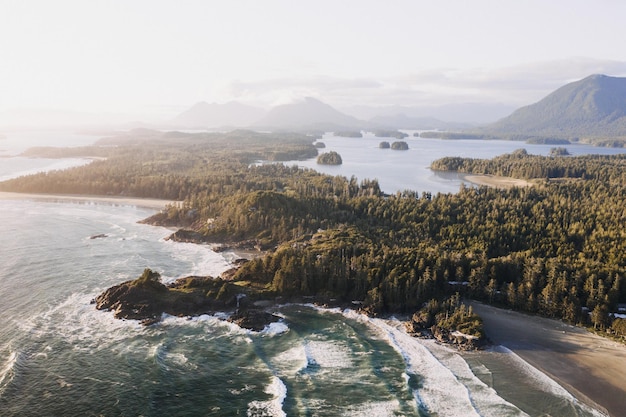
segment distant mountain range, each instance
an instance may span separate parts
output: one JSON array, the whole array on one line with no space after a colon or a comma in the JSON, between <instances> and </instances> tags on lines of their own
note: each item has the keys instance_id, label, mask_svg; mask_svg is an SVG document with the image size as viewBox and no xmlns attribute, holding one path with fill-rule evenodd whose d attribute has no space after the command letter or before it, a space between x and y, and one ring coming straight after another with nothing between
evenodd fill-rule
<instances>
[{"instance_id":1,"label":"distant mountain range","mask_svg":"<svg viewBox=\"0 0 626 417\"><path fill-rule=\"evenodd\" d=\"M395 129L457 129L471 127L472 124L464 123L446 122L436 118L407 115L403 110L411 114L412 108L390 107L382 109L372 108L361 108L361 113L372 114L366 119L360 119L342 112L325 103L311 97L307 97L299 101L274 107L268 111L236 102L231 102L223 104L200 102L180 114L169 122L172 127L179 128L201 129L212 128L247 127L266 130L317 130L334 131L338 130ZM375 112L380 109L380 113Z\"/></svg>"},{"instance_id":2,"label":"distant mountain range","mask_svg":"<svg viewBox=\"0 0 626 417\"><path fill-rule=\"evenodd\" d=\"M266 110L233 101L223 104L200 102L194 105L174 118L170 123L176 126L191 128L210 128L233 127L248 127L266 114Z\"/></svg>"},{"instance_id":3,"label":"distant mountain range","mask_svg":"<svg viewBox=\"0 0 626 417\"><path fill-rule=\"evenodd\" d=\"M531 137L577 139L626 137L626 78L611 77L604 75L594 75L563 86L536 103L514 110L504 105L492 104L472 104L468 103L429 108L433 114L453 116L444 119L436 116L427 116L427 108L394 106L380 107L357 106L347 110L356 117L340 111L314 98L308 97L294 103L276 106L269 111L235 102L220 104L199 103L174 118L170 123L177 128L210 128L247 127L259 130L321 130L326 131L382 129L432 129L478 133L487 136L495 136L522 139ZM495 114L509 115L480 128L471 128L472 124L468 123L468 115L477 121L481 112L483 119L497 120Z\"/></svg>"},{"instance_id":4,"label":"distant mountain range","mask_svg":"<svg viewBox=\"0 0 626 417\"><path fill-rule=\"evenodd\" d=\"M494 122L512 113L516 107L500 103L491 103L463 102L442 105L426 106L422 105L406 106L378 106L358 105L342 108L339 110L364 120L372 120L387 117L405 116L410 119L437 121L437 125L446 125L438 128L452 128L459 125L482 125ZM421 126L418 128L427 128Z\"/></svg>"},{"instance_id":5,"label":"distant mountain range","mask_svg":"<svg viewBox=\"0 0 626 417\"><path fill-rule=\"evenodd\" d=\"M260 120L253 125L260 128L299 129L331 130L342 129L362 129L368 127L368 123L347 115L320 101L307 96L304 100L289 104L280 105L273 108Z\"/></svg>"},{"instance_id":6,"label":"distant mountain range","mask_svg":"<svg viewBox=\"0 0 626 417\"><path fill-rule=\"evenodd\" d=\"M593 75L581 80L567 84L553 92L538 102L521 108L515 111L510 115L494 123L484 127L481 131L492 134L514 136L535 136L574 139L590 137L626 137L626 78L611 77L604 75Z\"/></svg>"}]
</instances>

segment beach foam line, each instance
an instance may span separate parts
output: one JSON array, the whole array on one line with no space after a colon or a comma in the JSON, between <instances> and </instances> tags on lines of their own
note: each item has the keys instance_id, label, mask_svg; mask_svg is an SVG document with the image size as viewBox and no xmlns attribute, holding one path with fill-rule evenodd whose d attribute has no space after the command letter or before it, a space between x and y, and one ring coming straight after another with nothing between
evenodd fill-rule
<instances>
[{"instance_id":1,"label":"beach foam line","mask_svg":"<svg viewBox=\"0 0 626 417\"><path fill-rule=\"evenodd\" d=\"M487 385L478 378L471 369L466 361L454 350L447 346L441 345L433 340L424 340L419 342L426 347L444 366L452 372L461 383L467 387L472 403L482 417L499 417L504 415L509 416L527 417L529 415L514 405L500 397L496 391Z\"/></svg>"},{"instance_id":2,"label":"beach foam line","mask_svg":"<svg viewBox=\"0 0 626 417\"><path fill-rule=\"evenodd\" d=\"M417 409L444 416L455 417L482 417L472 403L467 387L460 383L454 374L448 369L427 349L415 338L393 326L384 320L371 318L351 310L343 310L344 316L367 324L383 338L395 350L401 355L405 362L407 375L417 375L421 378L422 386L417 389L409 388L414 396ZM409 382L405 376L408 386Z\"/></svg>"},{"instance_id":3,"label":"beach foam line","mask_svg":"<svg viewBox=\"0 0 626 417\"><path fill-rule=\"evenodd\" d=\"M527 416L524 412L497 395L495 391L487 386L474 375L465 361L455 352L446 347L436 346L449 354L452 353L451 359L443 361L436 355L420 340L407 334L400 321L371 318L352 310L345 310L341 313L346 317L366 323L373 329L378 331L381 335L404 359L406 366L405 380L415 399L417 408L427 412L434 412L441 415L452 416L478 416L482 417ZM418 375L421 380L421 387L414 389L415 384L411 375Z\"/></svg>"},{"instance_id":4,"label":"beach foam line","mask_svg":"<svg viewBox=\"0 0 626 417\"><path fill-rule=\"evenodd\" d=\"M535 385L541 390L550 394L564 399L575 404L586 412L598 417L607 417L609 415L588 405L574 396L561 385L549 376L526 361L513 351L504 346L500 345L493 348L494 351L508 355L517 367L527 374L535 381Z\"/></svg>"}]
</instances>

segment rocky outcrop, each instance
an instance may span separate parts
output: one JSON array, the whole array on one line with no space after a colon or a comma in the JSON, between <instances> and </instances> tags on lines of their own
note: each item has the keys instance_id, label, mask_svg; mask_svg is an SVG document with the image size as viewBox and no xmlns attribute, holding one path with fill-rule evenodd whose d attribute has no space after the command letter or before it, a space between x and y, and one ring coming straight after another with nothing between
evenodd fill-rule
<instances>
[{"instance_id":1,"label":"rocky outcrop","mask_svg":"<svg viewBox=\"0 0 626 417\"><path fill-rule=\"evenodd\" d=\"M232 322L243 328L258 331L262 330L271 323L279 321L280 317L262 310L254 309L247 309L245 310L239 310L228 319L228 321Z\"/></svg>"},{"instance_id":2,"label":"rocky outcrop","mask_svg":"<svg viewBox=\"0 0 626 417\"><path fill-rule=\"evenodd\" d=\"M245 328L256 330L261 330L267 325L279 319L278 317L257 309L247 309L248 302L242 302L242 288L229 281L219 278L191 276L179 279L167 286L160 282L160 275L147 268L138 279L122 283L108 289L96 297L93 302L98 310L108 310L113 312L115 318L138 320L145 325L149 325L159 322L164 313L175 316L193 316L237 309L231 321Z\"/></svg>"},{"instance_id":3,"label":"rocky outcrop","mask_svg":"<svg viewBox=\"0 0 626 417\"><path fill-rule=\"evenodd\" d=\"M431 327L432 336L439 342L453 345L461 350L475 350L483 348L487 343L486 339L464 334L458 331L451 331L447 329L436 326Z\"/></svg>"}]
</instances>

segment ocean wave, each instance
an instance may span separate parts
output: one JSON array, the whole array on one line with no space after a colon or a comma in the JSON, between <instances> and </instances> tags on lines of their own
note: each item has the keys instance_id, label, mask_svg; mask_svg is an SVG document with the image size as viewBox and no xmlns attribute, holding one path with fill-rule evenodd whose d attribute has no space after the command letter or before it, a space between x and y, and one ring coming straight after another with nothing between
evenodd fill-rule
<instances>
[{"instance_id":1,"label":"ocean wave","mask_svg":"<svg viewBox=\"0 0 626 417\"><path fill-rule=\"evenodd\" d=\"M314 366L324 369L325 368L331 370L339 370L353 367L353 362L351 358L351 350L346 346L337 341L331 342L320 340L307 340L304 347L307 360L309 367Z\"/></svg>"},{"instance_id":2,"label":"ocean wave","mask_svg":"<svg viewBox=\"0 0 626 417\"><path fill-rule=\"evenodd\" d=\"M357 406L352 406L342 411L341 415L348 417L352 416L356 417L363 416L388 417L393 417L398 416L398 411L400 407L399 401L395 400L388 401L374 401L361 404Z\"/></svg>"},{"instance_id":3,"label":"ocean wave","mask_svg":"<svg viewBox=\"0 0 626 417\"><path fill-rule=\"evenodd\" d=\"M264 401L253 401L248 404L247 417L264 417L268 416L277 417L286 417L287 415L283 410L283 404L287 394L287 388L281 379L276 376L272 376L270 383L265 390L266 393L273 396L272 400Z\"/></svg>"},{"instance_id":4,"label":"ocean wave","mask_svg":"<svg viewBox=\"0 0 626 417\"><path fill-rule=\"evenodd\" d=\"M262 334L271 336L275 336L283 334L288 332L289 328L287 324L282 320L279 320L281 321L271 323L264 328L261 332Z\"/></svg>"},{"instance_id":5,"label":"ocean wave","mask_svg":"<svg viewBox=\"0 0 626 417\"><path fill-rule=\"evenodd\" d=\"M464 386L467 387L471 402L475 407L481 416L492 416L496 417L503 416L528 416L522 410L500 397L496 391L484 383L473 373L468 364L456 351L446 346L438 344L433 340L425 340L421 342L440 362L444 366L449 369Z\"/></svg>"},{"instance_id":6,"label":"ocean wave","mask_svg":"<svg viewBox=\"0 0 626 417\"><path fill-rule=\"evenodd\" d=\"M15 376L16 371L15 370L17 364L20 357L20 354L16 351L12 351L4 363L0 368L0 399L6 388L12 381Z\"/></svg>"},{"instance_id":7,"label":"ocean wave","mask_svg":"<svg viewBox=\"0 0 626 417\"><path fill-rule=\"evenodd\" d=\"M189 275L210 276L218 277L223 272L231 268L232 264L227 261L221 254L213 251L208 246L191 243L178 242L162 240L162 244L172 258L188 266L187 267L185 274Z\"/></svg>"},{"instance_id":8,"label":"ocean wave","mask_svg":"<svg viewBox=\"0 0 626 417\"><path fill-rule=\"evenodd\" d=\"M364 323L374 330L378 331L382 338L401 355L407 368L403 377L414 396L416 408L448 416L526 416L523 412L497 395L497 393L479 380L471 371L464 360L456 353L445 347L440 347L448 356L445 360L441 360L426 347L423 342L407 334L399 321L370 318L353 310L345 310L341 313L347 317Z\"/></svg>"}]
</instances>

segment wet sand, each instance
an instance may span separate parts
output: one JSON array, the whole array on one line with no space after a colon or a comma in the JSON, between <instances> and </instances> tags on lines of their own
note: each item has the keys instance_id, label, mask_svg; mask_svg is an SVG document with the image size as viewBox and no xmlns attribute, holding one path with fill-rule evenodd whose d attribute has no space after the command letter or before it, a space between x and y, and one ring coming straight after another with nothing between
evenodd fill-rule
<instances>
[{"instance_id":1,"label":"wet sand","mask_svg":"<svg viewBox=\"0 0 626 417\"><path fill-rule=\"evenodd\" d=\"M551 377L578 399L597 409L607 412L613 417L626 417L626 346L562 322L505 310L473 302L472 307L483 319L487 334L494 344L505 346L525 360Z\"/></svg>"},{"instance_id":2,"label":"wet sand","mask_svg":"<svg viewBox=\"0 0 626 417\"><path fill-rule=\"evenodd\" d=\"M114 205L125 205L141 207L159 210L163 209L169 204L173 204L177 201L155 199L124 197L110 197L100 196L78 195L37 194L4 192L0 192L0 200L25 200L48 201L55 201L92 202L104 203Z\"/></svg>"},{"instance_id":3,"label":"wet sand","mask_svg":"<svg viewBox=\"0 0 626 417\"><path fill-rule=\"evenodd\" d=\"M474 184L479 185L484 185L497 188L527 187L534 185L530 181L508 177L497 176L491 175L465 175L464 179Z\"/></svg>"}]
</instances>

